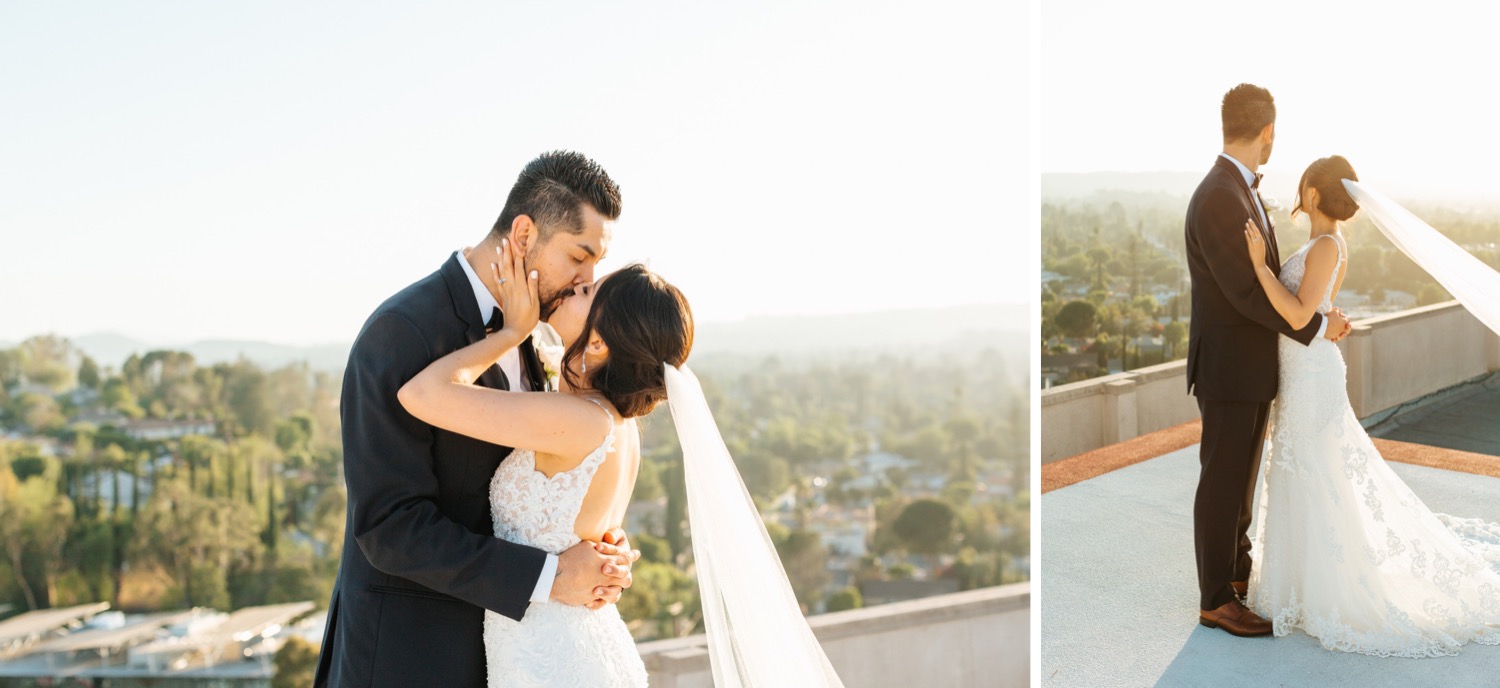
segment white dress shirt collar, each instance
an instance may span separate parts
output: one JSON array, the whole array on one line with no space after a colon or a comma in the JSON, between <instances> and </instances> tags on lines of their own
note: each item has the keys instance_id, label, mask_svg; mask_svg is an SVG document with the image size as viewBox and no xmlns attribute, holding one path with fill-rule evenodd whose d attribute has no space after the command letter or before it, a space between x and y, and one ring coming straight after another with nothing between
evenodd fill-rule
<instances>
[{"instance_id":1,"label":"white dress shirt collar","mask_svg":"<svg viewBox=\"0 0 1500 688\"><path fill-rule=\"evenodd\" d=\"M1226 153L1221 152L1221 156L1234 164L1241 173L1246 183L1246 185L1253 188L1255 173L1234 157Z\"/></svg>"},{"instance_id":2,"label":"white dress shirt collar","mask_svg":"<svg viewBox=\"0 0 1500 688\"><path fill-rule=\"evenodd\" d=\"M455 254L474 292L479 311L481 323L487 323L494 309L499 308L499 304L489 289L477 275L461 250Z\"/></svg>"}]
</instances>

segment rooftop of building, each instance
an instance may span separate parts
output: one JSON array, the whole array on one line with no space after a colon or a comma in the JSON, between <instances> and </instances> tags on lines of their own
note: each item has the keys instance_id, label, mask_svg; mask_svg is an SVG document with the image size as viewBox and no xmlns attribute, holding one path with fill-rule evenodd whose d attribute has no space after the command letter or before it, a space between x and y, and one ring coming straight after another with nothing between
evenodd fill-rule
<instances>
[{"instance_id":1,"label":"rooftop of building","mask_svg":"<svg viewBox=\"0 0 1500 688\"><path fill-rule=\"evenodd\" d=\"M1197 585L1193 553L1192 508L1197 479L1200 424L1194 420L1045 464L1042 469L1041 542L1043 568L1040 677L1047 688L1078 686L1395 686L1428 685L1436 675L1447 685L1494 685L1500 647L1467 645L1458 656L1419 660L1375 657L1324 650L1316 639L1299 632L1283 638L1239 638L1197 625ZM1378 449L1396 472L1433 511L1500 522L1500 385L1492 375L1422 397L1370 424Z\"/></svg>"}]
</instances>

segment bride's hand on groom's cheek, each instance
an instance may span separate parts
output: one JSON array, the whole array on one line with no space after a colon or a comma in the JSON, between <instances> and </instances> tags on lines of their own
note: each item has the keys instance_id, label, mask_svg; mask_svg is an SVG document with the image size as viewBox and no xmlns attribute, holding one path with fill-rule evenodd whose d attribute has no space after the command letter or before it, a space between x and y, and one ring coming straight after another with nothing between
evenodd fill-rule
<instances>
[{"instance_id":1,"label":"bride's hand on groom's cheek","mask_svg":"<svg viewBox=\"0 0 1500 688\"><path fill-rule=\"evenodd\" d=\"M526 270L524 251L516 251L508 241L502 238L501 246L496 249L498 262L490 264L492 275L497 286L502 309L505 313L506 329L512 329L524 336L538 325L540 313L538 274L536 270Z\"/></svg>"}]
</instances>

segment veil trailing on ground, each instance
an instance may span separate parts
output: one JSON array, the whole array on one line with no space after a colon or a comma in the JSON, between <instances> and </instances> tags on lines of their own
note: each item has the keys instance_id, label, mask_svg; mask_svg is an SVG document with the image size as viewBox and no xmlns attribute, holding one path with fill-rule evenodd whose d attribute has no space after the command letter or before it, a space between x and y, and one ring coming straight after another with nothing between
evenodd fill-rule
<instances>
[{"instance_id":1,"label":"veil trailing on ground","mask_svg":"<svg viewBox=\"0 0 1500 688\"><path fill-rule=\"evenodd\" d=\"M1496 334L1500 334L1500 272L1482 262L1397 203L1379 192L1346 179L1342 182L1355 201L1379 229L1398 249L1438 282L1472 314ZM1473 518L1461 518L1443 514L1435 515L1474 551L1487 560L1495 571L1500 571L1500 524Z\"/></svg>"},{"instance_id":2,"label":"veil trailing on ground","mask_svg":"<svg viewBox=\"0 0 1500 688\"><path fill-rule=\"evenodd\" d=\"M1500 334L1500 273L1475 257L1398 204L1382 194L1357 182L1344 179L1343 184L1355 201L1380 230L1401 251L1438 282L1471 313L1495 333Z\"/></svg>"},{"instance_id":3,"label":"veil trailing on ground","mask_svg":"<svg viewBox=\"0 0 1500 688\"><path fill-rule=\"evenodd\" d=\"M664 366L668 403L682 448L690 527L714 684L720 688L746 688L842 686L802 614L770 537L723 441L697 379L690 369Z\"/></svg>"}]
</instances>

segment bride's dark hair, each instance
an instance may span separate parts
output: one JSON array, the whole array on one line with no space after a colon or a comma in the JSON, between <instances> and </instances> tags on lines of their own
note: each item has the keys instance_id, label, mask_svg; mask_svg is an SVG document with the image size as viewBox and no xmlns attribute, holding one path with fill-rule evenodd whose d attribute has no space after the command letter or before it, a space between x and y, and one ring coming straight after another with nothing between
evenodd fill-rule
<instances>
[{"instance_id":1,"label":"bride's dark hair","mask_svg":"<svg viewBox=\"0 0 1500 688\"><path fill-rule=\"evenodd\" d=\"M1343 185L1342 180L1359 181L1348 160L1338 154L1316 160L1305 170L1298 185L1298 191L1291 215L1294 219L1302 205L1301 190L1309 186L1319 192L1318 210L1338 221L1349 220L1360 208Z\"/></svg>"},{"instance_id":2,"label":"bride's dark hair","mask_svg":"<svg viewBox=\"0 0 1500 688\"><path fill-rule=\"evenodd\" d=\"M688 302L678 289L639 264L631 264L611 274L598 285L581 333L564 355L563 373L574 388L590 387L604 395L625 418L645 415L666 398L663 363L680 367L686 360L693 345L694 321ZM596 332L609 349L607 360L596 368L591 364L586 382L569 364L584 353L591 332Z\"/></svg>"}]
</instances>

